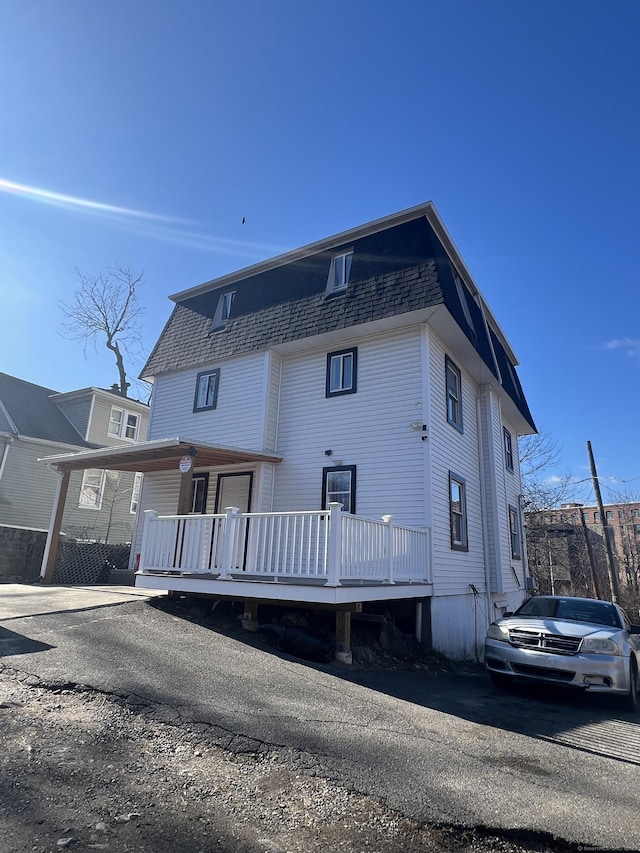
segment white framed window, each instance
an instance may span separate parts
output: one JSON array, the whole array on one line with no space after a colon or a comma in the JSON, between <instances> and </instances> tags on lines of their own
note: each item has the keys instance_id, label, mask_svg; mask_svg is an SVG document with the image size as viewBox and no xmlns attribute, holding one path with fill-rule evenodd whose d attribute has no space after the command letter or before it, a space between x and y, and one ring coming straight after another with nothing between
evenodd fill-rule
<instances>
[{"instance_id":1,"label":"white framed window","mask_svg":"<svg viewBox=\"0 0 640 853\"><path fill-rule=\"evenodd\" d=\"M451 533L451 549L468 551L467 515L466 504L466 484L464 479L450 471L449 476L450 523Z\"/></svg>"},{"instance_id":2,"label":"white framed window","mask_svg":"<svg viewBox=\"0 0 640 853\"><path fill-rule=\"evenodd\" d=\"M78 505L78 508L98 510L101 508L105 482L105 471L100 469L85 469L82 480Z\"/></svg>"},{"instance_id":3,"label":"white framed window","mask_svg":"<svg viewBox=\"0 0 640 853\"><path fill-rule=\"evenodd\" d=\"M342 292L347 288L350 278L353 255L353 251L352 250L334 256L331 262L327 287L327 295Z\"/></svg>"},{"instance_id":4,"label":"white framed window","mask_svg":"<svg viewBox=\"0 0 640 853\"><path fill-rule=\"evenodd\" d=\"M197 376L193 412L212 410L216 408L220 373L220 368L213 369L215 370L201 372Z\"/></svg>"},{"instance_id":5,"label":"white framed window","mask_svg":"<svg viewBox=\"0 0 640 853\"><path fill-rule=\"evenodd\" d=\"M327 357L326 380L326 397L355 393L357 389L357 347L329 353Z\"/></svg>"},{"instance_id":6,"label":"white framed window","mask_svg":"<svg viewBox=\"0 0 640 853\"><path fill-rule=\"evenodd\" d=\"M511 546L511 555L513 559L521 559L522 555L522 551L520 531L519 514L516 507L509 505L508 509L510 538Z\"/></svg>"},{"instance_id":7,"label":"white framed window","mask_svg":"<svg viewBox=\"0 0 640 853\"><path fill-rule=\"evenodd\" d=\"M503 426L504 455L506 469L513 472L514 468L512 434Z\"/></svg>"},{"instance_id":8,"label":"white framed window","mask_svg":"<svg viewBox=\"0 0 640 853\"><path fill-rule=\"evenodd\" d=\"M462 398L462 387L461 372L448 356L445 356L446 394L446 401L447 421L459 431L463 433Z\"/></svg>"},{"instance_id":9,"label":"white framed window","mask_svg":"<svg viewBox=\"0 0 640 853\"><path fill-rule=\"evenodd\" d=\"M140 415L119 407L113 406L111 409L108 430L108 436L117 437L132 442L136 442L138 438L140 422Z\"/></svg>"},{"instance_id":10,"label":"white framed window","mask_svg":"<svg viewBox=\"0 0 640 853\"><path fill-rule=\"evenodd\" d=\"M322 508L326 510L331 502L342 503L343 511L355 515L356 466L333 466L323 468L322 493Z\"/></svg>"},{"instance_id":11,"label":"white framed window","mask_svg":"<svg viewBox=\"0 0 640 853\"><path fill-rule=\"evenodd\" d=\"M139 472L135 472L134 481L132 488L130 508L130 514L136 514L138 507L143 475Z\"/></svg>"},{"instance_id":12,"label":"white framed window","mask_svg":"<svg viewBox=\"0 0 640 853\"><path fill-rule=\"evenodd\" d=\"M212 323L211 329L212 331L223 328L227 323L231 315L231 310L235 295L235 291L226 291L220 295Z\"/></svg>"}]
</instances>

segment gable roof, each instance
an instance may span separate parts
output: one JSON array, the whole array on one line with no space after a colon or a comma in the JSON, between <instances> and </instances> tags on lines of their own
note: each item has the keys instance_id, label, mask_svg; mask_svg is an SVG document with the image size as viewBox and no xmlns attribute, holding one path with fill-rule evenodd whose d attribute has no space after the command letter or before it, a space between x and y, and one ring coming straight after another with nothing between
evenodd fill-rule
<instances>
[{"instance_id":1,"label":"gable roof","mask_svg":"<svg viewBox=\"0 0 640 853\"><path fill-rule=\"evenodd\" d=\"M507 340L486 304L431 202L428 202L235 272L171 296L176 305L140 376L148 378L177 370L205 366L236 355L265 350L342 329L393 318L400 322L409 313L423 320L439 305L446 309L484 365L486 381L500 383L529 425L536 429L516 378L499 364L496 350L506 359L515 374L516 359ZM326 295L331 258L344 251L353 251L349 286L338 294ZM222 329L211 329L222 294L234 291L231 315ZM502 373L508 374L508 382L502 382Z\"/></svg>"},{"instance_id":2,"label":"gable roof","mask_svg":"<svg viewBox=\"0 0 640 853\"><path fill-rule=\"evenodd\" d=\"M85 441L65 416L50 398L58 392L0 372L0 405L8 417L12 432L20 436L87 448L96 446Z\"/></svg>"}]
</instances>

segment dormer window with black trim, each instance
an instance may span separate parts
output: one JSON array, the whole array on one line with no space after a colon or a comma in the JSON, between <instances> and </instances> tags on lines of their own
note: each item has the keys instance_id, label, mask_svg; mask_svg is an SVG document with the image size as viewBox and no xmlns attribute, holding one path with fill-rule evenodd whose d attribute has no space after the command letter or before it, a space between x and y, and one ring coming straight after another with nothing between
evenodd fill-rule
<instances>
[{"instance_id":1,"label":"dormer window with black trim","mask_svg":"<svg viewBox=\"0 0 640 853\"><path fill-rule=\"evenodd\" d=\"M230 318L231 313L231 309L235 295L235 291L227 291L220 295L212 323L211 331L223 328Z\"/></svg>"},{"instance_id":2,"label":"dormer window with black trim","mask_svg":"<svg viewBox=\"0 0 640 853\"><path fill-rule=\"evenodd\" d=\"M353 250L336 255L332 258L327 287L327 296L343 292L348 286L350 277L353 255Z\"/></svg>"}]
</instances>

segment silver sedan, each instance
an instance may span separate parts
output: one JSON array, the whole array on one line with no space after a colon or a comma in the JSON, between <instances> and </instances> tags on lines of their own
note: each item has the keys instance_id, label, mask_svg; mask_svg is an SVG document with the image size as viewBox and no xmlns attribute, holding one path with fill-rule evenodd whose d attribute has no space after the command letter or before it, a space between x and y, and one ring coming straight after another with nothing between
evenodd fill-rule
<instances>
[{"instance_id":1,"label":"silver sedan","mask_svg":"<svg viewBox=\"0 0 640 853\"><path fill-rule=\"evenodd\" d=\"M638 674L640 666L640 626L632 624L626 612L616 604L593 599L562 596L538 596L527 599L513 614L507 614L489 626L485 643L485 665L495 685L506 687L515 680L555 683L602 693L619 695L628 710L638 711Z\"/></svg>"}]
</instances>

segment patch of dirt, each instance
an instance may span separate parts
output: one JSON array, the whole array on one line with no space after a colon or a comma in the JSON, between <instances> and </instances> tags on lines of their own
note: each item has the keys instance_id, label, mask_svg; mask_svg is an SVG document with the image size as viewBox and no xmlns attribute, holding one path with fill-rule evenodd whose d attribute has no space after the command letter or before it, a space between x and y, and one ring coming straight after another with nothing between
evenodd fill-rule
<instances>
[{"instance_id":1,"label":"patch of dirt","mask_svg":"<svg viewBox=\"0 0 640 853\"><path fill-rule=\"evenodd\" d=\"M566 846L551 847L540 841L524 845L483 832L422 826L372 800L332 781L286 768L270 752L232 754L213 744L204 725L163 723L157 720L158 709L77 686L47 684L13 670L0 669L0 850L5 853L51 853L62 850L131 853L326 853L333 850L348 853L432 853L436 851L512 853L569 850Z\"/></svg>"},{"instance_id":2,"label":"patch of dirt","mask_svg":"<svg viewBox=\"0 0 640 853\"><path fill-rule=\"evenodd\" d=\"M242 629L243 605L225 601L213 602L209 599L179 596L163 598L159 597L150 602L152 606L257 647L274 649L294 657L328 663L333 657L334 636L333 632L334 618L333 613L262 605L259 611L259 630L255 634ZM365 614L361 617L354 614L352 618L351 633L352 668L368 670L398 670L430 673L484 671L480 664L472 661L456 662L429 648L398 628L393 619ZM294 641L288 645L283 637L283 629L295 630ZM310 641L308 654L299 654L306 634ZM330 652L324 656L321 649L314 658L313 653L319 648L319 643Z\"/></svg>"}]
</instances>

